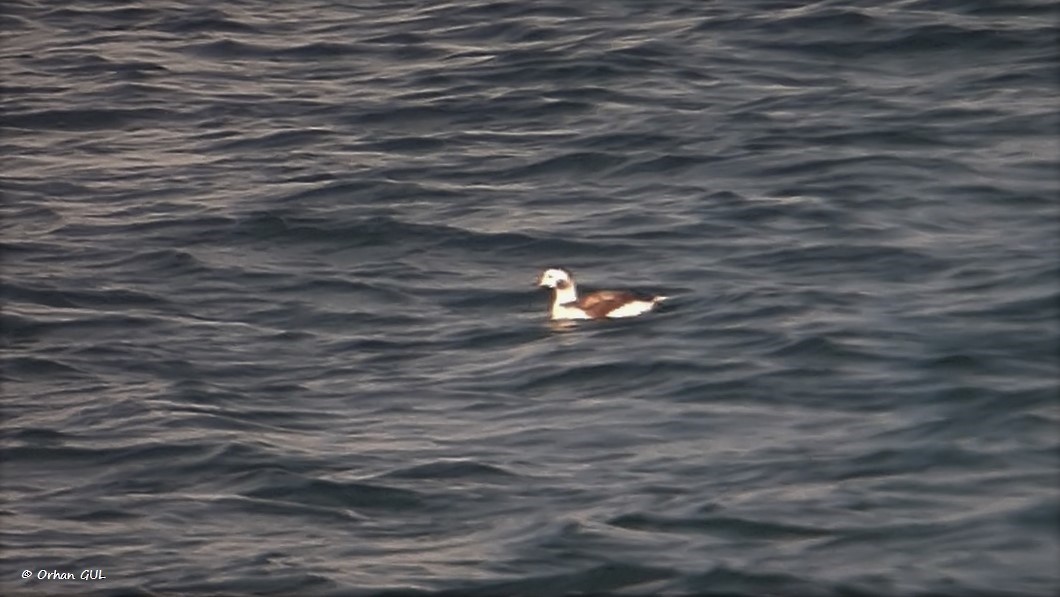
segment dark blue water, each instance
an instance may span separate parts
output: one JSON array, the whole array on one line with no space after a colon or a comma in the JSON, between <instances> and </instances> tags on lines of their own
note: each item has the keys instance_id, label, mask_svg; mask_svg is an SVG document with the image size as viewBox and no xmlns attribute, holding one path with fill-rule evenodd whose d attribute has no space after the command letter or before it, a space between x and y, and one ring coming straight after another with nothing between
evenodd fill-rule
<instances>
[{"instance_id":1,"label":"dark blue water","mask_svg":"<svg viewBox=\"0 0 1060 597\"><path fill-rule=\"evenodd\" d=\"M352 594L442 592L472 595L911 595L1053 595L1060 587L1060 399L1060 118L1056 109L1059 9L1048 1L656 2L409 1L222 3L6 0L2 13L2 374L0 589L6 595ZM673 297L660 312L629 320L552 327L534 277L548 265L571 268L583 286L657 290Z\"/></svg>"}]
</instances>

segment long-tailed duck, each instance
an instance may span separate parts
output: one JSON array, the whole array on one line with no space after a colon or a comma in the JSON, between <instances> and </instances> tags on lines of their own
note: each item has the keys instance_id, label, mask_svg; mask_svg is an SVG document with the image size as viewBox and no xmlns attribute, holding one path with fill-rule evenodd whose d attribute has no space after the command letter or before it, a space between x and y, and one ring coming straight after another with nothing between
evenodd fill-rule
<instances>
[{"instance_id":1,"label":"long-tailed duck","mask_svg":"<svg viewBox=\"0 0 1060 597\"><path fill-rule=\"evenodd\" d=\"M599 291L590 293L582 297L578 297L573 276L568 270L561 268L551 268L542 272L537 285L553 289L553 298L550 311L551 319L558 320L618 318L636 316L650 311L660 302L668 298L660 295L642 296L630 291Z\"/></svg>"}]
</instances>

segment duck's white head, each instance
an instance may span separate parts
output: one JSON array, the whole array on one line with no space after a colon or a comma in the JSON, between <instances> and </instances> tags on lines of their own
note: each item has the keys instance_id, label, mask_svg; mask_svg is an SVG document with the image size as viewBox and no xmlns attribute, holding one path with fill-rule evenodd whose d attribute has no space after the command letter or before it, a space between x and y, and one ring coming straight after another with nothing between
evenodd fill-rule
<instances>
[{"instance_id":1,"label":"duck's white head","mask_svg":"<svg viewBox=\"0 0 1060 597\"><path fill-rule=\"evenodd\" d=\"M538 281L538 285L540 286L563 290L573 287L573 278L570 272L562 268L549 268L542 273Z\"/></svg>"}]
</instances>

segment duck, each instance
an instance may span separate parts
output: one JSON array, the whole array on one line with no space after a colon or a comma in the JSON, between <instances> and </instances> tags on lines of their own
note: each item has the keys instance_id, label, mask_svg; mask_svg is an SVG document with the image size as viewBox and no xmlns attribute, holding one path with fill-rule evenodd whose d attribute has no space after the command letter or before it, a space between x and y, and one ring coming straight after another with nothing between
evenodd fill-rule
<instances>
[{"instance_id":1,"label":"duck","mask_svg":"<svg viewBox=\"0 0 1060 597\"><path fill-rule=\"evenodd\" d=\"M553 320L583 320L633 317L652 311L657 305L669 297L661 295L643 295L627 290L608 290L596 291L579 297L577 291L573 275L569 270L561 267L551 267L543 271L536 285L552 289L553 295L549 316Z\"/></svg>"}]
</instances>

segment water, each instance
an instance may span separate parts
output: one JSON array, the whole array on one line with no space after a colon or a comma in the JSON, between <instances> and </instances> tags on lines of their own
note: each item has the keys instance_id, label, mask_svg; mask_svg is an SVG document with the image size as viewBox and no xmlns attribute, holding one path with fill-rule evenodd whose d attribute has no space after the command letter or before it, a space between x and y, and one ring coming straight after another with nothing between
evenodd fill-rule
<instances>
[{"instance_id":1,"label":"water","mask_svg":"<svg viewBox=\"0 0 1060 597\"><path fill-rule=\"evenodd\" d=\"M10 0L2 8L3 28L2 495L0 586L5 594L181 595L434 593L497 595L626 594L762 595L1053 594L1058 588L1058 253L1057 7L1042 1L742 2L519 2L203 3ZM583 287L624 287L671 294L662 311L635 319L556 328L545 321L547 295L531 285L545 266L570 267Z\"/></svg>"}]
</instances>

